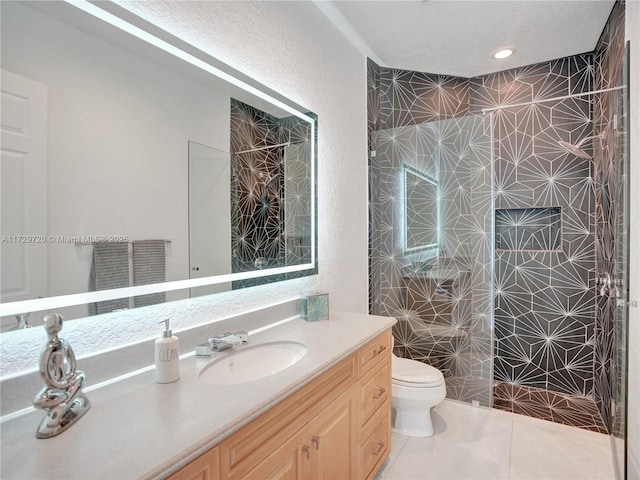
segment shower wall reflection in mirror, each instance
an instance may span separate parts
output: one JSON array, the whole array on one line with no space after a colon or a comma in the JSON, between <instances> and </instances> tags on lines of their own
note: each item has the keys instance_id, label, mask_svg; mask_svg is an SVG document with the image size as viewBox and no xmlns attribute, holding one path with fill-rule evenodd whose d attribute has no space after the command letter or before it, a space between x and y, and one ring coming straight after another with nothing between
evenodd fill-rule
<instances>
[{"instance_id":1,"label":"shower wall reflection in mirror","mask_svg":"<svg viewBox=\"0 0 640 480\"><path fill-rule=\"evenodd\" d=\"M312 262L312 179L309 154L308 125L295 117L277 118L239 101L231 99L231 142L233 153L228 153L194 142L189 142L189 240L190 278L197 278L308 264ZM214 293L292 277L291 273L286 276L280 275L245 279L193 288L190 296Z\"/></svg>"}]
</instances>

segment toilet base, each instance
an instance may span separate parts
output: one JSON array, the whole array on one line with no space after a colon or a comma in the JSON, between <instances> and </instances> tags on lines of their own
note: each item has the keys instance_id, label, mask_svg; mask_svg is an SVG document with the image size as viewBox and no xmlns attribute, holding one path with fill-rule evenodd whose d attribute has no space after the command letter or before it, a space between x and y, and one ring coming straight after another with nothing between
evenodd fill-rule
<instances>
[{"instance_id":1,"label":"toilet base","mask_svg":"<svg viewBox=\"0 0 640 480\"><path fill-rule=\"evenodd\" d=\"M397 433L407 436L418 437L431 437L434 433L431 415L431 408L426 408L423 402L415 408L408 408L406 404L401 408L394 408L395 417L392 426L392 430Z\"/></svg>"}]
</instances>

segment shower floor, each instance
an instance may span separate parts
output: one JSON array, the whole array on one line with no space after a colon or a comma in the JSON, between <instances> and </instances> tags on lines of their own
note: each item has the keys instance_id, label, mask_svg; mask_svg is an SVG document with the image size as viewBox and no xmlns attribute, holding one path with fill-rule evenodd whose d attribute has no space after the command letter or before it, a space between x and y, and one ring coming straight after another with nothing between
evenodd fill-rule
<instances>
[{"instance_id":1,"label":"shower floor","mask_svg":"<svg viewBox=\"0 0 640 480\"><path fill-rule=\"evenodd\" d=\"M446 400L433 409L435 436L428 438L408 437L396 434L392 434L392 450L389 458L376 476L376 480L408 480L453 479L462 480L497 479L582 480L590 479L615 480L610 439L608 435L567 426L494 409L477 408L451 400Z\"/></svg>"},{"instance_id":2,"label":"shower floor","mask_svg":"<svg viewBox=\"0 0 640 480\"><path fill-rule=\"evenodd\" d=\"M551 391L523 386L512 385L497 381L494 387L494 408L545 420L585 429L601 433L609 433L604 423L595 401L591 398L574 396Z\"/></svg>"}]
</instances>

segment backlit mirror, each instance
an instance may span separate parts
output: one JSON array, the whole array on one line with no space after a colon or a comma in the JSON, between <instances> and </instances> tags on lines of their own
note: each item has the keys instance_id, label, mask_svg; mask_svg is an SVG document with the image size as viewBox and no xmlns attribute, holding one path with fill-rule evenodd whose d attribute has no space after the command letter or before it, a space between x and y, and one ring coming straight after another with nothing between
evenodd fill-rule
<instances>
[{"instance_id":1,"label":"backlit mirror","mask_svg":"<svg viewBox=\"0 0 640 480\"><path fill-rule=\"evenodd\" d=\"M0 302L3 330L15 328L18 314L56 309L68 319L215 292L316 273L315 173L316 127L314 114L116 5L106 2L23 2L1 1L2 121L1 287Z\"/></svg>"},{"instance_id":2,"label":"backlit mirror","mask_svg":"<svg viewBox=\"0 0 640 480\"><path fill-rule=\"evenodd\" d=\"M404 195L404 212L403 216L404 250L405 255L413 253L417 253L427 250L437 248L439 243L440 220L439 197L439 186L437 180L405 164L403 171Z\"/></svg>"}]
</instances>

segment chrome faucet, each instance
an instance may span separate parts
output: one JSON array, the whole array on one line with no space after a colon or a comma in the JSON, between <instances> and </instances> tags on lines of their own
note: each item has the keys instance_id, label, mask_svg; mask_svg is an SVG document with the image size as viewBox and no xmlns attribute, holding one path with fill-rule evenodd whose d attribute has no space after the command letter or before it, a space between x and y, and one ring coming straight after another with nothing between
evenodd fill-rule
<instances>
[{"instance_id":1,"label":"chrome faucet","mask_svg":"<svg viewBox=\"0 0 640 480\"><path fill-rule=\"evenodd\" d=\"M15 315L17 321L17 325L12 328L11 330L16 330L28 328L32 328L33 326L29 323L28 319L30 315L30 311L26 313L18 314Z\"/></svg>"},{"instance_id":2,"label":"chrome faucet","mask_svg":"<svg viewBox=\"0 0 640 480\"><path fill-rule=\"evenodd\" d=\"M209 338L209 343L212 351L221 351L230 348L234 345L238 345L248 342L248 333L245 331L240 331L233 334L229 332L216 336Z\"/></svg>"},{"instance_id":3,"label":"chrome faucet","mask_svg":"<svg viewBox=\"0 0 640 480\"><path fill-rule=\"evenodd\" d=\"M228 332L209 338L207 343L201 344L196 346L196 356L209 356L214 352L218 352L230 348L235 345L239 345L244 343L248 343L249 335L247 331L238 331L234 333Z\"/></svg>"},{"instance_id":4,"label":"chrome faucet","mask_svg":"<svg viewBox=\"0 0 640 480\"><path fill-rule=\"evenodd\" d=\"M255 259L254 264L255 267L260 270L264 268L268 263L268 259L265 257L259 257Z\"/></svg>"}]
</instances>

